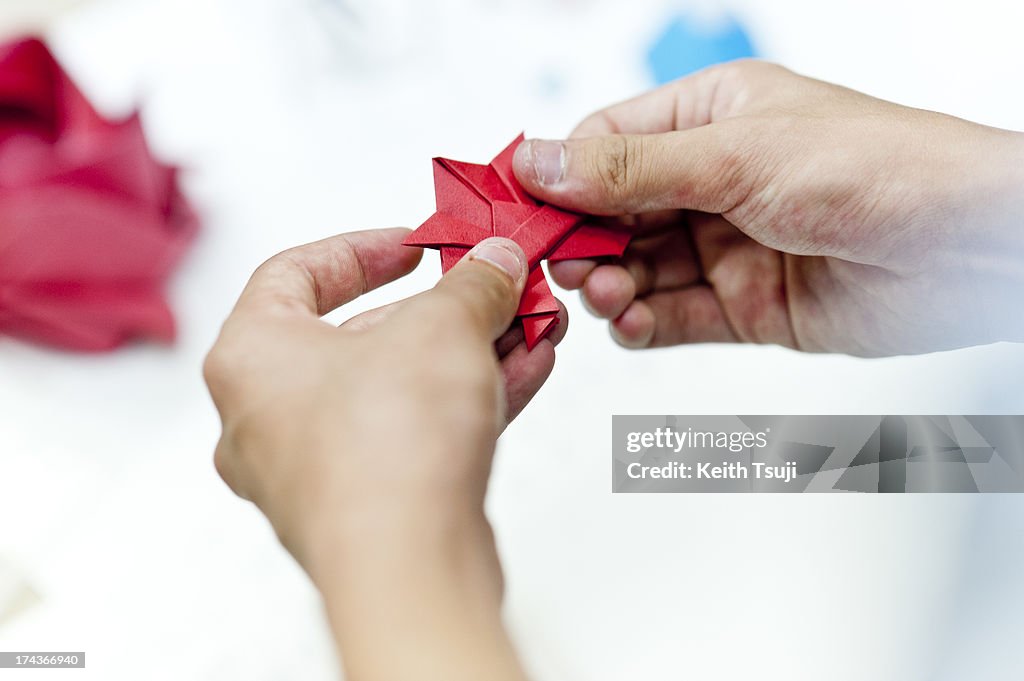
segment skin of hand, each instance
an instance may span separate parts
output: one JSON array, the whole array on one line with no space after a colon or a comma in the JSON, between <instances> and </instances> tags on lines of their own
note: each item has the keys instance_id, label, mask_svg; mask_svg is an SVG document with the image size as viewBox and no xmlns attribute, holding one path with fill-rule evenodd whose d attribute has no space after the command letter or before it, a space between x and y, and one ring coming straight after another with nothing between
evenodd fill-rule
<instances>
[{"instance_id":1,"label":"skin of hand","mask_svg":"<svg viewBox=\"0 0 1024 681\"><path fill-rule=\"evenodd\" d=\"M588 310L611 321L611 334L621 345L635 349L701 342L773 343L802 350L873 356L925 352L1003 340L1024 340L1024 322L1017 310L1017 293L1024 284L1024 136L878 100L844 88L800 76L777 66L753 60L717 66L590 116L565 141L527 140L516 150L515 172L528 191L545 202L633 226L637 232L622 259L613 262L569 261L550 266L551 277L564 288L580 290Z\"/></svg>"},{"instance_id":2,"label":"skin of hand","mask_svg":"<svg viewBox=\"0 0 1024 681\"><path fill-rule=\"evenodd\" d=\"M252 277L204 364L204 374L224 427L214 458L219 472L235 493L254 502L267 516L282 541L321 589L349 679L524 679L500 619L502 580L493 537L482 507L497 436L547 379L554 362L554 346L566 326L528 353L520 335L505 334L515 314L527 272L522 249L507 239L490 239L477 246L431 290L396 304L369 312L334 328L320 316L414 269L421 251L400 245L409 230L395 229L346 234L287 251L265 262Z\"/></svg>"}]
</instances>

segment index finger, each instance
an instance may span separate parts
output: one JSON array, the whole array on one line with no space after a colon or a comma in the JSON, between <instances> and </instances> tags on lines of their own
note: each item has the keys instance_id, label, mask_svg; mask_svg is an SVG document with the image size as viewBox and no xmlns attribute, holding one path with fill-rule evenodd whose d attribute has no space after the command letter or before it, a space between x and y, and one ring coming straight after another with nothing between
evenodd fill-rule
<instances>
[{"instance_id":1,"label":"index finger","mask_svg":"<svg viewBox=\"0 0 1024 681\"><path fill-rule=\"evenodd\" d=\"M415 268L422 255L422 249L403 246L402 242L411 231L403 227L346 233L287 250L267 260L253 274L235 306L235 313L261 312L267 314L300 314L319 317L367 292L407 274Z\"/></svg>"},{"instance_id":2,"label":"index finger","mask_svg":"<svg viewBox=\"0 0 1024 681\"><path fill-rule=\"evenodd\" d=\"M617 134L656 134L690 129L709 124L736 114L737 108L743 104L743 93L748 86L775 77L785 70L775 65L755 60L745 59L712 66L628 100L613 105L589 116L571 133L570 138L581 138Z\"/></svg>"}]
</instances>

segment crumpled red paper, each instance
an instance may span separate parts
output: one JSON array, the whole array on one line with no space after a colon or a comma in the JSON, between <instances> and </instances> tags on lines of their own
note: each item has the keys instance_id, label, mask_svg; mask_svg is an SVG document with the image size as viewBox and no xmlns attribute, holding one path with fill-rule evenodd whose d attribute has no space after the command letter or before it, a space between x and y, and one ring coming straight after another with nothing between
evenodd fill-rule
<instances>
[{"instance_id":1,"label":"crumpled red paper","mask_svg":"<svg viewBox=\"0 0 1024 681\"><path fill-rule=\"evenodd\" d=\"M165 282L198 229L197 219L179 191L175 170L156 161L149 152L137 114L123 121L110 121L98 114L61 68L41 41L29 39L0 47L0 333L66 348L92 351L112 349L131 339L172 340L175 322L162 293Z\"/></svg>"},{"instance_id":2,"label":"crumpled red paper","mask_svg":"<svg viewBox=\"0 0 1024 681\"><path fill-rule=\"evenodd\" d=\"M627 230L584 222L584 216L541 203L529 195L514 176L512 162L515 151L524 138L521 134L488 165L478 165L441 158L433 158L436 205L437 211L405 240L406 245L440 249L442 269L445 273L478 242L492 236L509 237L522 247L527 256L530 270L526 286L516 318L522 325L527 346L530 350L555 327L558 321L558 304L551 292L539 263L546 259L552 261L622 255L632 234Z\"/></svg>"}]
</instances>

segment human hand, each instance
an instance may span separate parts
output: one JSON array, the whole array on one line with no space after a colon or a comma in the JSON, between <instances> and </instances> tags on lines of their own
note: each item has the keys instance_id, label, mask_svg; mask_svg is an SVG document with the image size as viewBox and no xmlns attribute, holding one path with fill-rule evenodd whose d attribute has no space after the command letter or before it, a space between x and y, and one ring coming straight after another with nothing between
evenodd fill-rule
<instances>
[{"instance_id":1,"label":"human hand","mask_svg":"<svg viewBox=\"0 0 1024 681\"><path fill-rule=\"evenodd\" d=\"M717 66L590 116L563 142L528 140L516 152L517 179L536 197L561 207L619 220L636 228L636 236L621 261L606 264L584 261L553 262L550 275L563 288L580 289L587 308L611 322L611 333L622 346L637 348L700 342L770 342L802 350L842 352L867 356L922 352L1024 337L1024 325L1015 300L1024 280L1024 241L1017 235L1024 223L1024 143L1020 135L886 102L754 60Z\"/></svg>"},{"instance_id":2,"label":"human hand","mask_svg":"<svg viewBox=\"0 0 1024 681\"><path fill-rule=\"evenodd\" d=\"M564 333L564 317L555 334L527 353L521 335L503 335L514 317L527 274L524 254L511 240L489 239L475 248L430 291L354 318L335 329L319 316L414 269L422 251L400 245L408 230L394 229L347 234L283 252L257 269L204 364L206 379L224 425L215 456L218 471L236 493L256 503L323 593L351 679L397 678L403 664L415 669L417 678L481 678L479 667L490 667L489 678L520 678L500 621L501 576L493 539L482 507L497 436L542 385L554 365L553 345ZM417 653L395 657L395 643L404 633ZM492 674L493 669L511 669L506 676Z\"/></svg>"}]
</instances>

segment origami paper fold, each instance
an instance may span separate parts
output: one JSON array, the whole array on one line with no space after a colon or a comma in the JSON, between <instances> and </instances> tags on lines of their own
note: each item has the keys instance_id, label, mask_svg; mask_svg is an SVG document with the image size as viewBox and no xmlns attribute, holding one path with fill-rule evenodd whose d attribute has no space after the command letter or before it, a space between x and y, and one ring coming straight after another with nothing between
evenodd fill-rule
<instances>
[{"instance_id":1,"label":"origami paper fold","mask_svg":"<svg viewBox=\"0 0 1024 681\"><path fill-rule=\"evenodd\" d=\"M517 242L527 255L530 272L516 317L523 326L527 348L531 349L557 325L558 304L551 292L540 264L544 259L552 261L622 255L630 237L629 231L584 222L584 216L559 209L533 199L516 180L512 168L513 153L524 138L521 134L488 165L478 165L441 158L433 158L436 205L437 211L405 240L406 245L440 249L442 269L445 273L478 242L492 236L507 237Z\"/></svg>"},{"instance_id":2,"label":"origami paper fold","mask_svg":"<svg viewBox=\"0 0 1024 681\"><path fill-rule=\"evenodd\" d=\"M159 164L149 153L138 116L112 122L99 115L59 66L42 42L30 39L0 47L0 332L70 349L106 350L138 337L169 341L174 335L174 321L162 294L163 285L197 231L197 219L179 192L175 169Z\"/></svg>"}]
</instances>

